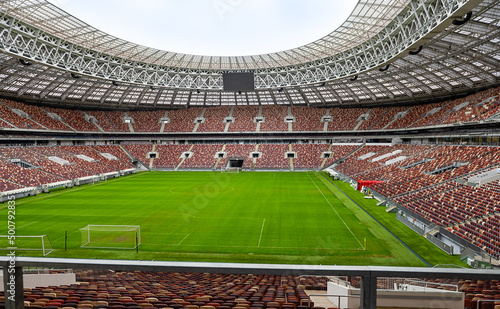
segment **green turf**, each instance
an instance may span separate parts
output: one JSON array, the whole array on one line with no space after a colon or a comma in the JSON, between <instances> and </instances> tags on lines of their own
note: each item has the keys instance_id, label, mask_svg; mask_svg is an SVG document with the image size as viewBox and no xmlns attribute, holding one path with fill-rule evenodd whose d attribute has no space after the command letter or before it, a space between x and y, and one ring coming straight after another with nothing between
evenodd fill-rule
<instances>
[{"instance_id":1,"label":"green turf","mask_svg":"<svg viewBox=\"0 0 500 309\"><path fill-rule=\"evenodd\" d=\"M354 203L348 199L319 173L275 173L271 172L228 174L213 172L152 172L133 175L91 185L62 190L16 201L16 235L49 235L55 251L49 255L63 257L172 260L314 264L426 266L425 264ZM140 225L142 242L138 254L133 250L105 250L81 248L81 234L79 229L89 224L124 225ZM67 251L63 251L65 230L68 234ZM0 211L0 217L7 218L6 204ZM7 234L7 223L0 227L0 234ZM24 252L25 255L40 255L35 252ZM416 244L427 241L420 239Z\"/></svg>"}]
</instances>

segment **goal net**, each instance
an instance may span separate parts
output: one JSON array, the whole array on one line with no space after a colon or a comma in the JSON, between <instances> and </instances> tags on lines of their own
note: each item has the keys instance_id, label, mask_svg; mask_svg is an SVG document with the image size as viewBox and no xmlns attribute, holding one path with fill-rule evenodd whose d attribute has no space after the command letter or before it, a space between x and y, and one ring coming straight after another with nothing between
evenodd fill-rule
<instances>
[{"instance_id":1,"label":"goal net","mask_svg":"<svg viewBox=\"0 0 500 309\"><path fill-rule=\"evenodd\" d=\"M0 250L21 251L36 251L40 252L44 257L54 251L52 244L47 234L44 235L0 235Z\"/></svg>"},{"instance_id":2,"label":"goal net","mask_svg":"<svg viewBox=\"0 0 500 309\"><path fill-rule=\"evenodd\" d=\"M86 227L79 229L81 233L81 248L106 249L136 249L141 243L140 226L136 225L87 225Z\"/></svg>"},{"instance_id":3,"label":"goal net","mask_svg":"<svg viewBox=\"0 0 500 309\"><path fill-rule=\"evenodd\" d=\"M239 173L241 169L242 168L234 167L222 167L221 169L221 173Z\"/></svg>"}]
</instances>

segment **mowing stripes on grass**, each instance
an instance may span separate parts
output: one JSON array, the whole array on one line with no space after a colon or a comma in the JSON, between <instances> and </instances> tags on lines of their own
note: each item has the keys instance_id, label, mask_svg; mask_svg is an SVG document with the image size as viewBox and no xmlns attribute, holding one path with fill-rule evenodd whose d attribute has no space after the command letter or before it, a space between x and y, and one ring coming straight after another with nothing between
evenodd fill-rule
<instances>
[{"instance_id":1,"label":"mowing stripes on grass","mask_svg":"<svg viewBox=\"0 0 500 309\"><path fill-rule=\"evenodd\" d=\"M351 234L355 239L363 250L367 250L366 249L359 240L356 236L352 231L351 229L343 219L332 204L330 202L321 190L313 180L310 176L308 172L307 174L308 176L311 181L315 186L321 194L323 197L334 211L349 231Z\"/></svg>"},{"instance_id":2,"label":"mowing stripes on grass","mask_svg":"<svg viewBox=\"0 0 500 309\"><path fill-rule=\"evenodd\" d=\"M360 216L344 205L337 192L332 190L317 174L300 173L248 172L233 174L223 174L216 172L146 172L130 176L122 177L103 183L58 191L47 195L43 194L18 201L19 232L28 235L49 235L56 250L50 255L55 257L84 258L142 259L226 262L267 263L420 266L404 247L371 223L372 219ZM114 225L140 225L142 242L138 254L134 251L101 250L80 248L81 238L78 229L89 224ZM64 251L64 231L68 232L68 251ZM5 216L7 209L0 209L0 218ZM369 245L365 248L361 240L367 238ZM5 233L5 226L0 225L0 234Z\"/></svg>"}]
</instances>

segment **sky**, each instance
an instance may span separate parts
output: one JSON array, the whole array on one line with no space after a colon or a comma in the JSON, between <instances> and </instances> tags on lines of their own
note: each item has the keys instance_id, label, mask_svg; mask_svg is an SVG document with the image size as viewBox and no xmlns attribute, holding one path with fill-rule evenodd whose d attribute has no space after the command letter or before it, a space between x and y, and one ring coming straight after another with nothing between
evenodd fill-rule
<instances>
[{"instance_id":1,"label":"sky","mask_svg":"<svg viewBox=\"0 0 500 309\"><path fill-rule=\"evenodd\" d=\"M314 41L330 33L343 23L352 11L358 0L48 0L74 16L100 30L117 37L139 44L164 50L189 54L219 56L236 56L255 55L281 51L301 46Z\"/></svg>"}]
</instances>

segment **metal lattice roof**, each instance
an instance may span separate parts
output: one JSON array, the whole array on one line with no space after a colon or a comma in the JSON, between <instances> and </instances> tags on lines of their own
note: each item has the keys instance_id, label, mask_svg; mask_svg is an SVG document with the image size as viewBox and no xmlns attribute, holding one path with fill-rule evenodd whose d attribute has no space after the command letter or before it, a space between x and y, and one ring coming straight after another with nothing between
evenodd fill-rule
<instances>
[{"instance_id":1,"label":"metal lattice roof","mask_svg":"<svg viewBox=\"0 0 500 309\"><path fill-rule=\"evenodd\" d=\"M312 61L333 55L357 45L360 40L368 39L377 33L389 23L400 11L406 7L410 0L361 0L346 21L337 29L328 35L314 42L294 49L268 54L236 57L210 56L194 55L170 52L140 45L118 38L103 32L89 25L52 4L44 0L14 0L0 2L0 10L5 13L33 26L79 46L105 54L134 61L156 65L194 69L226 70L239 69L253 69L286 66Z\"/></svg>"},{"instance_id":2,"label":"metal lattice roof","mask_svg":"<svg viewBox=\"0 0 500 309\"><path fill-rule=\"evenodd\" d=\"M0 93L26 100L99 107L164 107L230 104L307 104L320 106L372 104L386 104L440 98L500 84L500 0L454 1L464 7L453 8L446 17L432 16L442 12L452 0L361 0L344 24L326 37L296 49L265 55L233 57L210 57L172 53L137 45L108 35L90 26L43 0L0 1L2 31L0 35ZM219 72L228 69L235 70L256 69L257 91L243 93L225 92L221 90ZM371 42L374 51L385 55L395 42L403 44L407 41L406 45L382 62L373 61L363 48ZM344 59L347 66L359 66L358 71L337 75L325 76L327 71L337 67L335 59ZM452 20L460 19L469 10L473 14L468 22L452 24ZM417 27L420 21L427 21L432 24L424 31ZM64 48L79 56L73 59L67 54L56 54ZM370 67L356 62L357 58L373 62ZM394 32L403 25L407 25L406 32ZM412 40L412 33L421 33L422 37Z\"/></svg>"}]
</instances>

